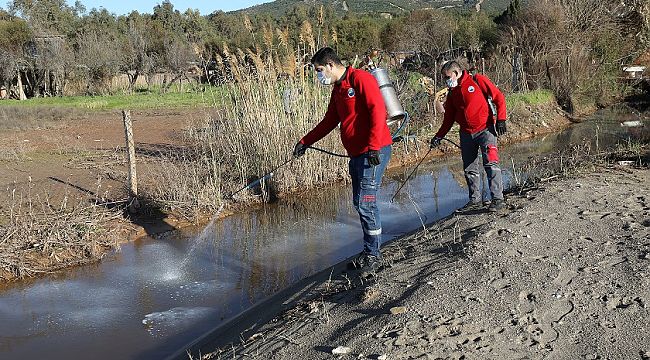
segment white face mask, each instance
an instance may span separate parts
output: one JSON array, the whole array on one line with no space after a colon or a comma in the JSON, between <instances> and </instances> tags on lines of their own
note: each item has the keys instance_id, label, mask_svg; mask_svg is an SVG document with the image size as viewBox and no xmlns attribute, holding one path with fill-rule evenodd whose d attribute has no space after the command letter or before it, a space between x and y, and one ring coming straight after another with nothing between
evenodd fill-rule
<instances>
[{"instance_id":1,"label":"white face mask","mask_svg":"<svg viewBox=\"0 0 650 360\"><path fill-rule=\"evenodd\" d=\"M456 79L451 79L451 78L446 80L446 83L449 88L453 88L457 86L458 86L458 80Z\"/></svg>"},{"instance_id":2,"label":"white face mask","mask_svg":"<svg viewBox=\"0 0 650 360\"><path fill-rule=\"evenodd\" d=\"M326 77L323 70L319 72L317 72L317 77L321 84L326 85L330 85L332 82L332 78L330 77Z\"/></svg>"}]
</instances>

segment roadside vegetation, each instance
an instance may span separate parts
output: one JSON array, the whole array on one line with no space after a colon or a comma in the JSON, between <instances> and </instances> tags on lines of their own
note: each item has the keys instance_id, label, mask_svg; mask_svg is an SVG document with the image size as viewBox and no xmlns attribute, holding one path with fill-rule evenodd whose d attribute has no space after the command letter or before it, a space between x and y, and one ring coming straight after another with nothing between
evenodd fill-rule
<instances>
[{"instance_id":1,"label":"roadside vegetation","mask_svg":"<svg viewBox=\"0 0 650 360\"><path fill-rule=\"evenodd\" d=\"M576 177L596 171L598 167L610 167L615 166L648 169L650 165L650 138L642 138L641 139L622 141L612 148L602 149L594 145L590 139L586 139L581 143L575 144L570 148L553 152L548 154L530 157L527 161L511 169L514 181L508 192L521 194L538 187L549 181L566 178Z\"/></svg>"}]
</instances>

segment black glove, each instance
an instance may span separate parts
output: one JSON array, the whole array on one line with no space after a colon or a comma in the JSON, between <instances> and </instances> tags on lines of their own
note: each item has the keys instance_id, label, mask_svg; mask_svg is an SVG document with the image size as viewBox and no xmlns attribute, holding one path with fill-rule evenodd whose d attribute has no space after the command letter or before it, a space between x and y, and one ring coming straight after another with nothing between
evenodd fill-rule
<instances>
[{"instance_id":1,"label":"black glove","mask_svg":"<svg viewBox=\"0 0 650 360\"><path fill-rule=\"evenodd\" d=\"M370 165L375 166L379 165L381 162L380 158L380 154L378 150L369 150L367 153L368 161Z\"/></svg>"},{"instance_id":2,"label":"black glove","mask_svg":"<svg viewBox=\"0 0 650 360\"><path fill-rule=\"evenodd\" d=\"M437 147L441 144L442 138L438 137L433 137L430 142L430 148L432 149Z\"/></svg>"},{"instance_id":3,"label":"black glove","mask_svg":"<svg viewBox=\"0 0 650 360\"><path fill-rule=\"evenodd\" d=\"M298 142L295 146L293 153L293 156L296 158L303 156L308 147L304 144L300 142Z\"/></svg>"},{"instance_id":4,"label":"black glove","mask_svg":"<svg viewBox=\"0 0 650 360\"><path fill-rule=\"evenodd\" d=\"M497 133L499 136L503 135L507 132L506 125L506 121L504 120L497 120L496 125L496 129Z\"/></svg>"}]
</instances>

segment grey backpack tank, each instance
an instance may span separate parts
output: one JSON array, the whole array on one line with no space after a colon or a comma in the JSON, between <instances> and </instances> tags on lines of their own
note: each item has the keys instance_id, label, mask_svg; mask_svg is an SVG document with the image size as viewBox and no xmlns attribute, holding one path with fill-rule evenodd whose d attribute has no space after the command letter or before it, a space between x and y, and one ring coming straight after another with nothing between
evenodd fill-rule
<instances>
[{"instance_id":1,"label":"grey backpack tank","mask_svg":"<svg viewBox=\"0 0 650 360\"><path fill-rule=\"evenodd\" d=\"M397 96L394 86L389 77L388 72L384 69L376 67L370 71L377 81L385 104L388 115L387 121L389 125L396 121L404 120L406 114Z\"/></svg>"}]
</instances>

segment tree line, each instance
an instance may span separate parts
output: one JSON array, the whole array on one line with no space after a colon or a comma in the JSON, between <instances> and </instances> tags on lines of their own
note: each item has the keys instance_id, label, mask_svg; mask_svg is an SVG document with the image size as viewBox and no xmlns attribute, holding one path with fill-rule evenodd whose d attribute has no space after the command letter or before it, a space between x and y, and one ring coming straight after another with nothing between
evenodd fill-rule
<instances>
[{"instance_id":1,"label":"tree line","mask_svg":"<svg viewBox=\"0 0 650 360\"><path fill-rule=\"evenodd\" d=\"M127 15L116 16L104 9L86 9L78 2L72 7L63 0L12 0L6 10L0 8L0 84L14 97L58 96L74 94L103 94L111 91L110 80L117 75L129 76L128 91L134 91L137 80L159 72L171 75L164 87L183 77L192 76L204 82L228 81L220 64L229 57L240 57L239 61L254 66L255 55L276 58L278 63L295 63L287 67L287 76L294 76L317 48L327 45L336 49L344 58L351 59L375 49L391 52L406 51L420 55L415 65L431 73L434 61L450 56L469 55L470 66L481 62L486 71L501 72L511 91L548 87L567 102L580 89L591 88L596 96L606 96L616 89L616 80L621 64L628 62L649 46L648 5L646 1L638 0L623 3L615 0L530 0L524 5L514 0L503 13L491 14L471 8L447 10L423 9L401 14L337 14L331 6L308 6L301 2L279 17L261 13L215 11L207 16L191 9L181 12L166 0L153 8L151 14L134 11Z\"/></svg>"}]
</instances>

